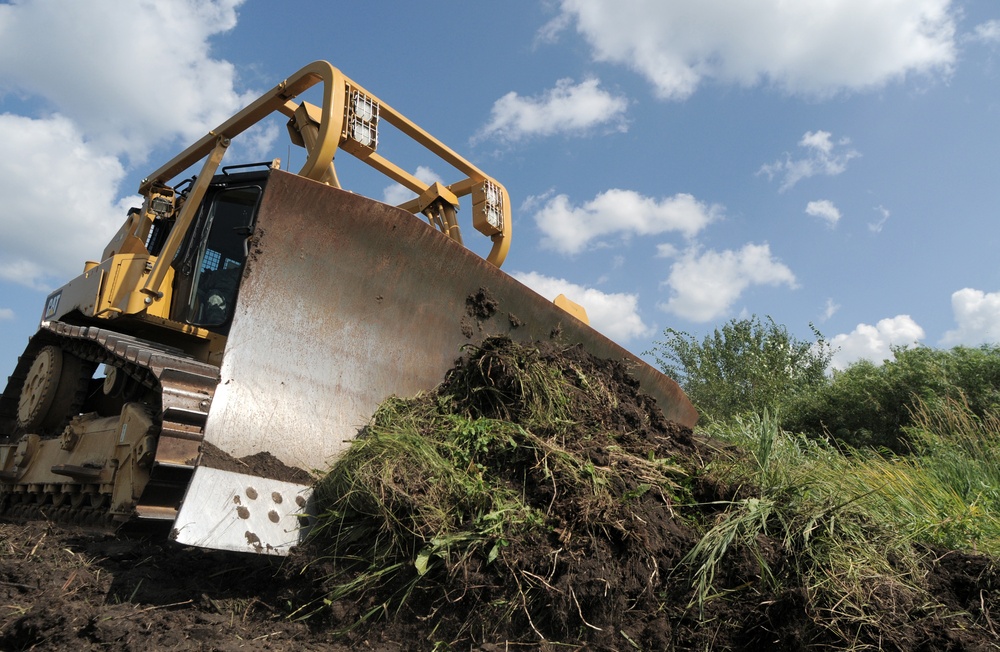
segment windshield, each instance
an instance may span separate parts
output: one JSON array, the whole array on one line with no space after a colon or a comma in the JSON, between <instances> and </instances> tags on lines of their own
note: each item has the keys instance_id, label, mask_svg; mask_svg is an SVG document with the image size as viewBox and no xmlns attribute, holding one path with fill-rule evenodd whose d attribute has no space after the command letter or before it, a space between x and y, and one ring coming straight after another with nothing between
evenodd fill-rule
<instances>
[{"instance_id":1,"label":"windshield","mask_svg":"<svg viewBox=\"0 0 1000 652\"><path fill-rule=\"evenodd\" d=\"M252 232L256 206L262 191L256 186L224 189L212 197L205 224L208 236L202 240L196 259L187 309L187 323L205 327L217 327L228 323L231 317L247 252L247 240Z\"/></svg>"}]
</instances>

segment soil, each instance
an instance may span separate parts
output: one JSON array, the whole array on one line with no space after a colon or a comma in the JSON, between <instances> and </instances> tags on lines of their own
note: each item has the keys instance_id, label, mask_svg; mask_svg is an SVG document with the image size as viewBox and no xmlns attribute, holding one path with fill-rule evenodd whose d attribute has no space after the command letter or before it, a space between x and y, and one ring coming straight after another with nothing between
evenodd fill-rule
<instances>
[{"instance_id":1,"label":"soil","mask_svg":"<svg viewBox=\"0 0 1000 652\"><path fill-rule=\"evenodd\" d=\"M202 458L200 464L207 467L282 481L303 484L309 484L314 480L308 472L300 468L288 466L268 451L264 451L241 458L235 458L211 444L205 441L202 445Z\"/></svg>"},{"instance_id":2,"label":"soil","mask_svg":"<svg viewBox=\"0 0 1000 652\"><path fill-rule=\"evenodd\" d=\"M629 499L597 506L586 494L562 494L526 460L507 459L511 474L548 513L548 535L527 534L510 541L502 554L543 599L538 606L511 609L507 619L497 619L494 607L511 589L485 560L473 561L422 584L409 601L362 626L350 628L370 605L391 604L387 594L348 599L327 599L331 562L307 545L286 559L188 548L169 541L165 530L98 532L41 522L0 524L0 650L379 650L725 650L877 649L894 650L998 650L1000 568L994 558L954 551L926 549L922 582L933 599L930 603L872 591L872 599L884 605L879 621L857 629L848 644L813 612L806 588L788 584L776 593L761 577L760 566L748 550L731 549L716 584L720 598L707 602L703 614L691 607L692 587L679 562L700 538L698 524L710 522L722 502L753 495L753 488L730 486L705 471L712 459L737 453L666 420L621 364L593 359L579 348L540 343L533 354L581 386L599 387L608 400L596 402L581 390L576 410L580 436L564 442L567 450L601 468L618 468L622 484L614 489ZM490 385L509 392L502 403L478 405L484 416L517 420L521 409L512 379L503 376L503 365L467 358L442 384L442 392L469 382L468 369L490 369ZM632 459L672 459L690 480L686 505L643 484L641 470L630 466ZM287 474L266 452L237 462L235 469ZM758 542L774 568L783 568L780 541ZM470 304L470 318L480 317Z\"/></svg>"}]
</instances>

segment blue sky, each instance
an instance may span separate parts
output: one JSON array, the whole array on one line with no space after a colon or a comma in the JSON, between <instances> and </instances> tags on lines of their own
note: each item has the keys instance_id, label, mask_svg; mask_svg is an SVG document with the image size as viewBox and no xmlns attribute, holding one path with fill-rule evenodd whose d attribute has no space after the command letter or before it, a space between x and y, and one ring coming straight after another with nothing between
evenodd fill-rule
<instances>
[{"instance_id":1,"label":"blue sky","mask_svg":"<svg viewBox=\"0 0 1000 652\"><path fill-rule=\"evenodd\" d=\"M0 369L6 376L36 326L46 293L81 272L84 260L97 258L133 204L139 179L265 90L310 61L324 58L506 185L514 208L514 240L504 268L547 297L562 292L586 306L595 327L641 355L669 326L701 337L733 318L769 315L800 338L811 338L810 322L839 348L834 364L889 357L889 346L919 343L937 347L1000 341L1000 271L996 262L1000 202L1000 6L993 0L744 0L588 0L313 3L99 0L84 3L28 0L0 4ZM273 124L233 148L225 162L301 157ZM344 187L380 199L399 198L398 189L348 166L340 169ZM430 180L448 171L404 155L408 169Z\"/></svg>"}]
</instances>

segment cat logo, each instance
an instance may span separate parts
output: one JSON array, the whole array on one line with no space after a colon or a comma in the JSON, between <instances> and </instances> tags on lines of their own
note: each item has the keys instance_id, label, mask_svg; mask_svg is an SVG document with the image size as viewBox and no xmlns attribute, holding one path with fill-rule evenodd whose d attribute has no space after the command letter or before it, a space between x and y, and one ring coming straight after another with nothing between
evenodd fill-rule
<instances>
[{"instance_id":1,"label":"cat logo","mask_svg":"<svg viewBox=\"0 0 1000 652\"><path fill-rule=\"evenodd\" d=\"M61 295L61 290L49 296L46 303L43 319L48 319L55 315L57 311L59 302Z\"/></svg>"}]
</instances>

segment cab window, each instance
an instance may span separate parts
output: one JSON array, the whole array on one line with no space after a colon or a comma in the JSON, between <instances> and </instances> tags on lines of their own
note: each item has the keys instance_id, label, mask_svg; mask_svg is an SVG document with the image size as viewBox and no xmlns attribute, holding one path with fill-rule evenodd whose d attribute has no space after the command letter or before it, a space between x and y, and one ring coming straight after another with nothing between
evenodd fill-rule
<instances>
[{"instance_id":1,"label":"cab window","mask_svg":"<svg viewBox=\"0 0 1000 652\"><path fill-rule=\"evenodd\" d=\"M247 255L247 242L252 232L254 214L262 191L257 186L223 189L212 198L205 219L203 231L209 234L202 239L191 270L190 289L186 309L186 323L211 328L227 325L231 318L243 269Z\"/></svg>"}]
</instances>

